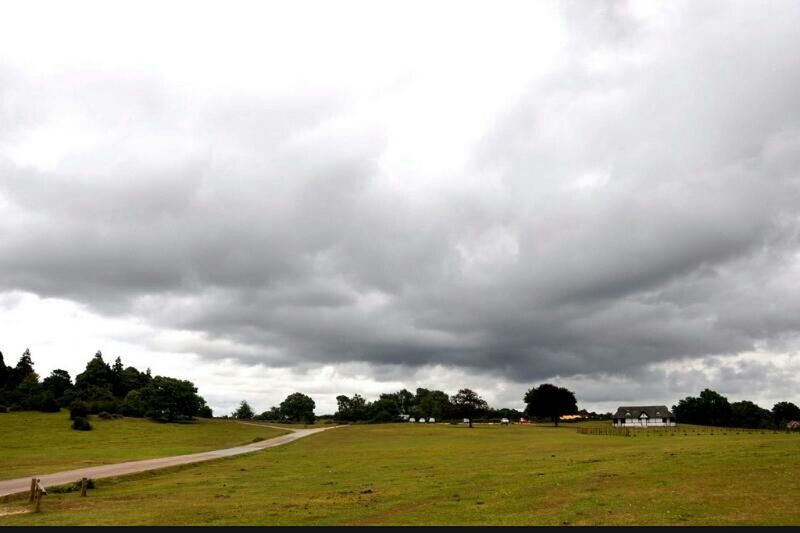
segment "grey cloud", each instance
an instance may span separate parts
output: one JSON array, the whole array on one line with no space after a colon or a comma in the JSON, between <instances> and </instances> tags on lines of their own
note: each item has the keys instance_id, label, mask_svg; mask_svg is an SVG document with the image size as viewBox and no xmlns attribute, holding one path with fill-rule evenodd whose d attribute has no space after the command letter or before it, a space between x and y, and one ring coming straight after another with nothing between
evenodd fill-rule
<instances>
[{"instance_id":1,"label":"grey cloud","mask_svg":"<svg viewBox=\"0 0 800 533\"><path fill-rule=\"evenodd\" d=\"M0 203L9 221L0 231L0 288L70 298L102 312L138 316L157 326L201 332L207 341L185 346L208 360L234 358L244 363L283 366L362 362L374 365L374 372L436 364L498 374L517 382L561 376L635 376L656 362L736 354L765 345L789 349L800 326L796 283L800 141L800 68L796 5L736 3L685 8L665 29L637 20L624 3L609 3L588 14L574 5L563 14L571 34L561 67L530 86L523 97L488 130L471 156L466 174L439 193L405 194L384 186L380 161L389 140L377 122L355 120L353 102L340 95L307 93L281 99L225 98L194 102L147 79L81 82L68 78L57 82L86 90L66 97L46 89L42 105L20 94L27 81L5 70L3 96L15 110L0 128ZM59 172L22 167L11 160L19 136L66 109L79 114L109 135L95 141L94 158L74 158ZM609 69L590 67L590 55L601 49L617 54ZM657 376L678 383L682 376Z\"/></svg>"}]
</instances>

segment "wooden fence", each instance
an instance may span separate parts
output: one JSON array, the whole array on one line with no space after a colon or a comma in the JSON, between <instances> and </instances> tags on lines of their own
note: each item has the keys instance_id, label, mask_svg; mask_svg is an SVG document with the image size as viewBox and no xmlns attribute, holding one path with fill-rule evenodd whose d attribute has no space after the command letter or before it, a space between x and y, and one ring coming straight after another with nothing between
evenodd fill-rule
<instances>
[{"instance_id":1,"label":"wooden fence","mask_svg":"<svg viewBox=\"0 0 800 533\"><path fill-rule=\"evenodd\" d=\"M630 428L609 426L603 427L579 427L575 428L578 434L613 436L636 437L692 436L711 435L769 434L793 434L800 435L800 432L794 432L782 429L729 428L708 426L678 425L679 426L666 427Z\"/></svg>"}]
</instances>

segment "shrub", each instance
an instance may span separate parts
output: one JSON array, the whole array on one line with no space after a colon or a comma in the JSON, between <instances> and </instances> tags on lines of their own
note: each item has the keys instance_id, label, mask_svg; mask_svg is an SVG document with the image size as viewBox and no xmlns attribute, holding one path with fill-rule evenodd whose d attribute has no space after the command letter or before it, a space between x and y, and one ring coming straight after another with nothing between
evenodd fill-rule
<instances>
[{"instance_id":1,"label":"shrub","mask_svg":"<svg viewBox=\"0 0 800 533\"><path fill-rule=\"evenodd\" d=\"M56 401L54 396L51 391L47 391L42 394L40 399L39 406L39 411L44 412L56 412L60 411L60 407Z\"/></svg>"},{"instance_id":2,"label":"shrub","mask_svg":"<svg viewBox=\"0 0 800 533\"><path fill-rule=\"evenodd\" d=\"M103 411L98 414L98 417L102 419L107 420L114 418L114 417L112 414L105 411Z\"/></svg>"},{"instance_id":3,"label":"shrub","mask_svg":"<svg viewBox=\"0 0 800 533\"><path fill-rule=\"evenodd\" d=\"M78 491L81 489L82 480L77 480L79 481L74 482L47 488L48 492L58 494L62 493L66 493ZM87 481L87 489L95 489L95 484L93 479L89 478Z\"/></svg>"},{"instance_id":4,"label":"shrub","mask_svg":"<svg viewBox=\"0 0 800 533\"><path fill-rule=\"evenodd\" d=\"M89 431L93 429L87 418L83 417L74 417L72 425L72 429L82 431Z\"/></svg>"},{"instance_id":5,"label":"shrub","mask_svg":"<svg viewBox=\"0 0 800 533\"><path fill-rule=\"evenodd\" d=\"M89 406L84 402L77 400L70 404L70 419L74 420L77 418L86 418L89 413Z\"/></svg>"},{"instance_id":6,"label":"shrub","mask_svg":"<svg viewBox=\"0 0 800 533\"><path fill-rule=\"evenodd\" d=\"M135 390L131 390L126 396L120 407L120 411L123 415L131 417L142 417L145 413L145 407L141 399L140 393Z\"/></svg>"},{"instance_id":7,"label":"shrub","mask_svg":"<svg viewBox=\"0 0 800 533\"><path fill-rule=\"evenodd\" d=\"M8 413L9 411L8 407L4 406L5 405L0 405L0 413Z\"/></svg>"}]
</instances>

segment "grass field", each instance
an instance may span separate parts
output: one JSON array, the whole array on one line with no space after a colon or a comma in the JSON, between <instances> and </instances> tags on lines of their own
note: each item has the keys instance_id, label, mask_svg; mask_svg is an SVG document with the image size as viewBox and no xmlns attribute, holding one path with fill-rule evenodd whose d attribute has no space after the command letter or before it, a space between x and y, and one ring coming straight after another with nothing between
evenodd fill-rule
<instances>
[{"instance_id":1,"label":"grass field","mask_svg":"<svg viewBox=\"0 0 800 533\"><path fill-rule=\"evenodd\" d=\"M800 435L787 433L665 434L631 437L580 435L574 429L521 426L427 426L407 425L365 425L336 429L277 448L228 459L100 482L86 499L73 494L47 495L42 512L0 517L0 525L29 524L576 524L800 524ZM25 508L24 500L0 504L0 511Z\"/></svg>"},{"instance_id":2,"label":"grass field","mask_svg":"<svg viewBox=\"0 0 800 533\"><path fill-rule=\"evenodd\" d=\"M107 420L91 417L92 431L76 431L71 429L67 411L56 413L15 412L0 415L0 480L43 474L89 466L191 453L245 444L258 437L266 439L282 434L281 430L239 424L233 421L201 420L187 424L162 424L143 419L128 418Z\"/></svg>"}]
</instances>

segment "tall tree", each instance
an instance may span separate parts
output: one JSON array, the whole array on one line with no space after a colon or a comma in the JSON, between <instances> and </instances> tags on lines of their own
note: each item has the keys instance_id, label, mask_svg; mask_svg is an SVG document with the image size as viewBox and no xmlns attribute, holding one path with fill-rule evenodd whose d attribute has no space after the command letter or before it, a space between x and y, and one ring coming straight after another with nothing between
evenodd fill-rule
<instances>
[{"instance_id":1,"label":"tall tree","mask_svg":"<svg viewBox=\"0 0 800 533\"><path fill-rule=\"evenodd\" d=\"M731 404L731 425L735 427L752 428L760 428L772 426L772 413L750 401L739 401Z\"/></svg>"},{"instance_id":2,"label":"tall tree","mask_svg":"<svg viewBox=\"0 0 800 533\"><path fill-rule=\"evenodd\" d=\"M29 349L26 349L18 361L11 374L11 387L15 388L20 385L29 374L34 373L33 365L34 365Z\"/></svg>"},{"instance_id":3,"label":"tall tree","mask_svg":"<svg viewBox=\"0 0 800 533\"><path fill-rule=\"evenodd\" d=\"M677 405L673 407L673 413L678 421L691 424L719 426L726 426L731 423L732 409L728 399L715 391L709 389L705 389L700 393L699 397L687 397L679 401Z\"/></svg>"},{"instance_id":4,"label":"tall tree","mask_svg":"<svg viewBox=\"0 0 800 533\"><path fill-rule=\"evenodd\" d=\"M242 420L251 420L254 416L254 412L250 406L247 402L243 400L240 405L233 414L234 418Z\"/></svg>"},{"instance_id":5,"label":"tall tree","mask_svg":"<svg viewBox=\"0 0 800 533\"><path fill-rule=\"evenodd\" d=\"M11 368L6 366L4 360L2 352L0 350L0 392L8 385L10 378Z\"/></svg>"},{"instance_id":6,"label":"tall tree","mask_svg":"<svg viewBox=\"0 0 800 533\"><path fill-rule=\"evenodd\" d=\"M481 398L478 394L470 389L466 388L459 390L456 394L451 397L451 402L456 415L468 419L469 427L473 428L473 419L480 415L484 410L488 409L488 405L486 401Z\"/></svg>"},{"instance_id":7,"label":"tall tree","mask_svg":"<svg viewBox=\"0 0 800 533\"><path fill-rule=\"evenodd\" d=\"M784 427L788 422L795 421L800 421L800 407L791 402L783 401L785 402L779 402L774 405L772 409L772 415L775 426Z\"/></svg>"},{"instance_id":8,"label":"tall tree","mask_svg":"<svg viewBox=\"0 0 800 533\"><path fill-rule=\"evenodd\" d=\"M564 415L573 414L577 413L577 402L573 392L565 388L546 383L528 390L524 397L526 405L526 412L530 417L547 418L554 422L555 426L558 426L560 417Z\"/></svg>"},{"instance_id":9,"label":"tall tree","mask_svg":"<svg viewBox=\"0 0 800 533\"><path fill-rule=\"evenodd\" d=\"M300 422L313 423L315 419L314 408L315 410L315 403L313 399L302 393L296 392L288 396L280 405L280 410L283 417L293 422Z\"/></svg>"},{"instance_id":10,"label":"tall tree","mask_svg":"<svg viewBox=\"0 0 800 533\"><path fill-rule=\"evenodd\" d=\"M428 418L433 417L437 419L441 419L446 417L452 409L452 405L449 396L441 390L430 390L423 388L417 388L414 402L415 406L413 412L414 415Z\"/></svg>"},{"instance_id":11,"label":"tall tree","mask_svg":"<svg viewBox=\"0 0 800 533\"><path fill-rule=\"evenodd\" d=\"M70 375L66 370L60 369L54 369L48 377L43 380L42 385L43 388L51 393L55 399L61 398L66 392L72 388L72 383Z\"/></svg>"},{"instance_id":12,"label":"tall tree","mask_svg":"<svg viewBox=\"0 0 800 533\"><path fill-rule=\"evenodd\" d=\"M84 372L76 376L75 385L78 390L86 390L93 386L102 389L106 389L111 392L113 377L111 367L103 360L102 351L97 351L95 355L87 364Z\"/></svg>"},{"instance_id":13,"label":"tall tree","mask_svg":"<svg viewBox=\"0 0 800 533\"><path fill-rule=\"evenodd\" d=\"M192 382L166 377L156 376L151 381L140 393L141 400L146 410L146 416L153 418L170 422L185 419L189 419L197 415L199 410L204 403L203 399L197 395L197 389Z\"/></svg>"},{"instance_id":14,"label":"tall tree","mask_svg":"<svg viewBox=\"0 0 800 533\"><path fill-rule=\"evenodd\" d=\"M337 420L350 421L360 421L367 420L369 415L369 406L366 400L356 393L352 398L342 395L336 397L338 409L334 416Z\"/></svg>"}]
</instances>

